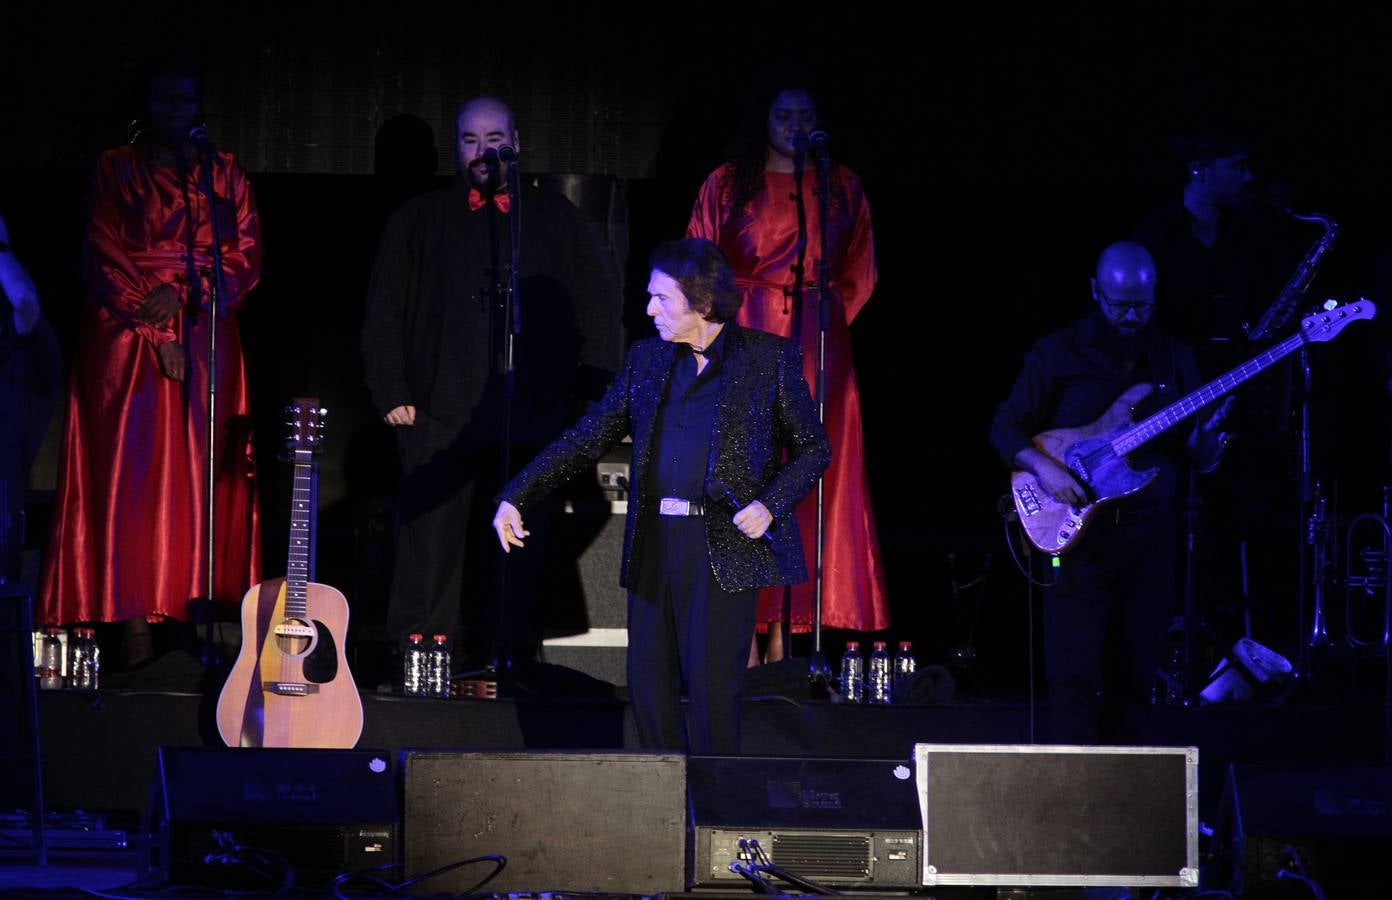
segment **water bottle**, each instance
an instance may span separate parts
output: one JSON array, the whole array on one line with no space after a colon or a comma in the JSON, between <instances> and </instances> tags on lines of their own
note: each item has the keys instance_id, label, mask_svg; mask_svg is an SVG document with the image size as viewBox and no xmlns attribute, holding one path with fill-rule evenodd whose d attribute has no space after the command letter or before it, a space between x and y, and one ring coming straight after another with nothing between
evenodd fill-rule
<instances>
[{"instance_id":1,"label":"water bottle","mask_svg":"<svg viewBox=\"0 0 1392 900\"><path fill-rule=\"evenodd\" d=\"M97 651L94 629L79 627L74 629L69 643L67 684L72 690L89 691L97 689L96 679L95 658Z\"/></svg>"},{"instance_id":2,"label":"water bottle","mask_svg":"<svg viewBox=\"0 0 1392 900\"><path fill-rule=\"evenodd\" d=\"M916 661L913 655L910 641L899 641L898 650L894 658L894 681L896 685L914 673L916 669Z\"/></svg>"},{"instance_id":3,"label":"water bottle","mask_svg":"<svg viewBox=\"0 0 1392 900\"><path fill-rule=\"evenodd\" d=\"M38 667L39 687L46 690L57 690L63 688L62 663L62 644L60 639L61 629L47 626L44 630Z\"/></svg>"},{"instance_id":4,"label":"water bottle","mask_svg":"<svg viewBox=\"0 0 1392 900\"><path fill-rule=\"evenodd\" d=\"M101 653L95 635L95 628L85 628L86 633L87 651L85 659L87 668L86 681L87 685L86 690L97 691L100 685Z\"/></svg>"},{"instance_id":5,"label":"water bottle","mask_svg":"<svg viewBox=\"0 0 1392 900\"><path fill-rule=\"evenodd\" d=\"M451 665L447 634L434 634L433 639L433 645L429 652L428 676L429 680L428 691L429 695L437 697L450 697L450 671Z\"/></svg>"},{"instance_id":6,"label":"water bottle","mask_svg":"<svg viewBox=\"0 0 1392 900\"><path fill-rule=\"evenodd\" d=\"M887 704L891 703L892 677L892 662L887 650L887 644L883 641L875 641L869 663L869 671L867 679L866 702L874 704Z\"/></svg>"},{"instance_id":7,"label":"water bottle","mask_svg":"<svg viewBox=\"0 0 1392 900\"><path fill-rule=\"evenodd\" d=\"M841 669L840 676L842 701L846 703L862 703L864 698L863 683L863 662L857 641L848 641L841 662Z\"/></svg>"},{"instance_id":8,"label":"water bottle","mask_svg":"<svg viewBox=\"0 0 1392 900\"><path fill-rule=\"evenodd\" d=\"M405 652L404 661L403 693L409 696L425 696L428 689L428 672L429 666L426 650L423 643L423 635L419 633L411 633L408 638L409 642Z\"/></svg>"},{"instance_id":9,"label":"water bottle","mask_svg":"<svg viewBox=\"0 0 1392 900\"><path fill-rule=\"evenodd\" d=\"M85 629L78 627L73 630L68 642L67 653L67 672L66 683L68 688L76 690L82 690L83 674L86 668L86 652Z\"/></svg>"}]
</instances>

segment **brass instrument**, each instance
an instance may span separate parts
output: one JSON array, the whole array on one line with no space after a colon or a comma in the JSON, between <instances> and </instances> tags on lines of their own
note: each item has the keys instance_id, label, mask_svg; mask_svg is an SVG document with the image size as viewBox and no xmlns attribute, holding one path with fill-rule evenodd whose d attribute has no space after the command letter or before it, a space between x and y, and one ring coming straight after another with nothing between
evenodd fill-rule
<instances>
[{"instance_id":1,"label":"brass instrument","mask_svg":"<svg viewBox=\"0 0 1392 900\"><path fill-rule=\"evenodd\" d=\"M1352 648L1387 653L1392 635L1392 581L1389 577L1388 565L1392 542L1392 520L1389 516L1389 488L1384 485L1381 513L1364 513L1350 521L1345 538L1344 586L1345 604L1345 642ZM1372 622L1381 634L1365 635L1359 633L1360 626Z\"/></svg>"},{"instance_id":2,"label":"brass instrument","mask_svg":"<svg viewBox=\"0 0 1392 900\"><path fill-rule=\"evenodd\" d=\"M1323 259L1331 250L1339 232L1337 223L1331 217L1317 213L1303 215L1288 209L1282 209L1287 216L1303 221L1318 222L1325 232L1311 247L1282 291L1248 334L1249 340L1260 341L1272 337L1289 321L1299 301L1313 280Z\"/></svg>"},{"instance_id":3,"label":"brass instrument","mask_svg":"<svg viewBox=\"0 0 1392 900\"><path fill-rule=\"evenodd\" d=\"M1306 521L1306 544L1312 548L1313 621L1309 641L1311 647L1329 645L1333 642L1329 635L1325 606L1327 587L1331 581L1331 569L1338 557L1338 547L1334 540L1334 528L1327 514L1327 499L1319 481L1314 484L1314 495L1311 514Z\"/></svg>"}]
</instances>

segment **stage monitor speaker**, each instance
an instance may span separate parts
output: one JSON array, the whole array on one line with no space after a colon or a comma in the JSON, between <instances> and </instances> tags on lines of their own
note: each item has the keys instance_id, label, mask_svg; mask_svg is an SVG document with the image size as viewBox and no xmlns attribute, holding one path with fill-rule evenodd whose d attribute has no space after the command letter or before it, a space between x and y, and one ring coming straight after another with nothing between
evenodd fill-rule
<instances>
[{"instance_id":1,"label":"stage monitor speaker","mask_svg":"<svg viewBox=\"0 0 1392 900\"><path fill-rule=\"evenodd\" d=\"M752 757L691 757L688 766L691 824L692 887L730 888L750 884L746 877L730 870L732 862L743 867L755 861L740 841L757 840L773 865L803 878L839 888L910 888L919 886L921 827L912 767L909 760Z\"/></svg>"},{"instance_id":2,"label":"stage monitor speaker","mask_svg":"<svg viewBox=\"0 0 1392 900\"><path fill-rule=\"evenodd\" d=\"M418 883L421 891L535 892L548 891L655 894L683 888L686 757L676 754L537 752L462 752L405 750L404 845L405 874L409 879L460 861L492 854L506 856L506 867L483 887L478 884L491 868L488 863L460 867Z\"/></svg>"},{"instance_id":3,"label":"stage monitor speaker","mask_svg":"<svg viewBox=\"0 0 1392 900\"><path fill-rule=\"evenodd\" d=\"M1387 855L1392 845L1392 766L1346 765L1335 767L1299 767L1272 765L1230 765L1214 825L1218 856L1212 885L1242 896L1315 896L1306 878L1330 897L1388 896Z\"/></svg>"},{"instance_id":4,"label":"stage monitor speaker","mask_svg":"<svg viewBox=\"0 0 1392 900\"><path fill-rule=\"evenodd\" d=\"M149 820L151 872L167 869L171 880L229 887L265 887L284 868L276 854L293 870L296 885L326 885L339 873L360 871L395 862L398 806L391 754L380 750L160 747L151 789ZM243 863L261 868L268 876L253 875Z\"/></svg>"},{"instance_id":5,"label":"stage monitor speaker","mask_svg":"<svg viewBox=\"0 0 1392 900\"><path fill-rule=\"evenodd\" d=\"M915 751L917 786L924 825L923 878L924 885L1194 886L1198 885L1198 752L1196 748L1021 745L916 744Z\"/></svg>"}]
</instances>

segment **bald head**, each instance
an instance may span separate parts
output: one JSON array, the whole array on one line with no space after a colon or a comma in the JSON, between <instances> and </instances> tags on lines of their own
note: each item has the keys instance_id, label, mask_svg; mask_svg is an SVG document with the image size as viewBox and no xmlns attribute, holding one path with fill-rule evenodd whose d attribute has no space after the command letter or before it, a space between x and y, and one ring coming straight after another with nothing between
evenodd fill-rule
<instances>
[{"instance_id":1,"label":"bald head","mask_svg":"<svg viewBox=\"0 0 1392 900\"><path fill-rule=\"evenodd\" d=\"M505 145L520 149L513 115L508 105L496 97L480 96L469 100L460 106L457 115L457 154L459 170L468 175L473 182L481 185L491 181L497 181L502 171L499 166L486 164L483 158L485 150Z\"/></svg>"},{"instance_id":2,"label":"bald head","mask_svg":"<svg viewBox=\"0 0 1392 900\"><path fill-rule=\"evenodd\" d=\"M1154 301L1156 274L1154 261L1147 249L1141 244L1127 241L1112 244L1103 251L1098 260L1096 278L1098 285L1107 296L1115 300L1134 301Z\"/></svg>"},{"instance_id":3,"label":"bald head","mask_svg":"<svg viewBox=\"0 0 1392 900\"><path fill-rule=\"evenodd\" d=\"M456 118L457 126L461 127L467 117L478 115L485 115L491 118L500 117L505 120L507 124L506 131L509 136L516 130L512 112L509 106L499 98L488 95L482 95L465 101L458 109Z\"/></svg>"},{"instance_id":4,"label":"bald head","mask_svg":"<svg viewBox=\"0 0 1392 900\"><path fill-rule=\"evenodd\" d=\"M1124 334L1137 332L1148 322L1155 298L1156 271L1152 256L1142 244L1127 241L1115 243L1107 247L1100 255L1093 284L1093 292L1106 319Z\"/></svg>"}]
</instances>

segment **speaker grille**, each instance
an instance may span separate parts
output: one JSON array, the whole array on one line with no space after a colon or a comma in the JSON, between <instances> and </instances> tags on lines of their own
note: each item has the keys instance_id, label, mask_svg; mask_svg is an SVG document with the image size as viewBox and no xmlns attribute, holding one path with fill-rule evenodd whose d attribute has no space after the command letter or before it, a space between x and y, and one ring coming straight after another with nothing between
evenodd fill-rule
<instances>
[{"instance_id":1,"label":"speaker grille","mask_svg":"<svg viewBox=\"0 0 1392 900\"><path fill-rule=\"evenodd\" d=\"M774 834L771 860L781 867L810 878L834 878L862 879L870 877L871 843L869 837L862 835Z\"/></svg>"}]
</instances>

